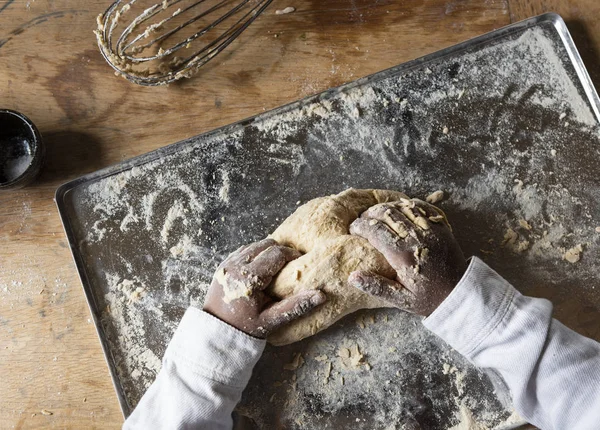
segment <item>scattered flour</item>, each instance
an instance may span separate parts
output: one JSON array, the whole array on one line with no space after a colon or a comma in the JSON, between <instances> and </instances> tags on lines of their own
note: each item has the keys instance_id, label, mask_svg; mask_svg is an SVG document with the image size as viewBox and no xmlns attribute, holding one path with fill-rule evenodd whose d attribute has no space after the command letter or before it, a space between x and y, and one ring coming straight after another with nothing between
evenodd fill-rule
<instances>
[{"instance_id":1,"label":"scattered flour","mask_svg":"<svg viewBox=\"0 0 600 430\"><path fill-rule=\"evenodd\" d=\"M295 203L352 186L397 188L424 199L432 190L443 189L448 197L442 203L468 253L483 255L506 275L558 291L573 280L598 277L593 257L580 260L577 272L554 276L568 265L562 256L578 244L585 244L586 255L598 252L596 204L600 197L593 178L586 178L581 163L600 164L596 155L600 136L594 114L544 29L536 28L508 41L447 61L371 79L369 88L357 82L334 95L328 93L226 130L191 140L173 154L91 184L81 199L90 219L82 228L89 271L106 274L96 286L109 310L102 316L113 357L130 405L134 405L161 367L159 359L185 307L201 304L215 269L225 253L246 242L263 237L296 207ZM357 429L382 428L392 422L409 424L424 409L436 420L432 428L448 428L460 421L491 427L510 416L509 410L499 404L487 379L420 327L418 319L393 311L371 312L375 323L341 323L306 341L279 349L268 347L238 408L266 427L273 422L273 413L291 411L281 419L288 428L333 428L340 416ZM305 363L290 371L282 368L300 354ZM338 358L339 349L348 349L348 357ZM357 365L344 364L353 357ZM513 232L501 247L508 230ZM450 367L440 368L440 359Z\"/></svg>"},{"instance_id":2,"label":"scattered flour","mask_svg":"<svg viewBox=\"0 0 600 430\"><path fill-rule=\"evenodd\" d=\"M219 196L222 201L226 203L229 203L230 197L229 198L230 186L231 186L229 177L229 173L228 171L224 171L221 173L223 182L219 190Z\"/></svg>"},{"instance_id":3,"label":"scattered flour","mask_svg":"<svg viewBox=\"0 0 600 430\"><path fill-rule=\"evenodd\" d=\"M169 234L174 225L177 220L182 219L184 226L187 225L186 218L186 214L188 211L184 206L182 202L176 201L173 206L169 208L164 224L161 230L161 237L163 242L167 243L169 238Z\"/></svg>"}]
</instances>

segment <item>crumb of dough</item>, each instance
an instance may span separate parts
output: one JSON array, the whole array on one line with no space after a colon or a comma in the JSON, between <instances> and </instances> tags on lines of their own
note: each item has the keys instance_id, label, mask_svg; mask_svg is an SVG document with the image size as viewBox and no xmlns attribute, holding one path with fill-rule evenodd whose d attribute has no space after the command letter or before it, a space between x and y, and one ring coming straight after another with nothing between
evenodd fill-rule
<instances>
[{"instance_id":1,"label":"crumb of dough","mask_svg":"<svg viewBox=\"0 0 600 430\"><path fill-rule=\"evenodd\" d=\"M360 315L356 320L356 324L362 329L366 328L365 327L365 323L362 315Z\"/></svg>"},{"instance_id":2,"label":"crumb of dough","mask_svg":"<svg viewBox=\"0 0 600 430\"><path fill-rule=\"evenodd\" d=\"M417 217L416 217L414 221L415 225L419 227L423 230L429 230L430 228L429 224L426 218L419 216Z\"/></svg>"},{"instance_id":3,"label":"crumb of dough","mask_svg":"<svg viewBox=\"0 0 600 430\"><path fill-rule=\"evenodd\" d=\"M520 235L511 228L508 228L504 236L501 246L509 249L515 253L521 253L527 250L530 246L530 242L527 240L518 240Z\"/></svg>"},{"instance_id":4,"label":"crumb of dough","mask_svg":"<svg viewBox=\"0 0 600 430\"><path fill-rule=\"evenodd\" d=\"M295 12L296 9L293 7L287 7L281 10L276 10L275 14L278 15L288 14L291 13Z\"/></svg>"},{"instance_id":5,"label":"crumb of dough","mask_svg":"<svg viewBox=\"0 0 600 430\"><path fill-rule=\"evenodd\" d=\"M448 363L443 363L443 373L444 375L453 373L457 370L455 366L452 366Z\"/></svg>"},{"instance_id":6,"label":"crumb of dough","mask_svg":"<svg viewBox=\"0 0 600 430\"><path fill-rule=\"evenodd\" d=\"M351 364L356 367L364 363L364 355L361 353L357 344L353 345L350 351L351 355L350 357L351 361Z\"/></svg>"},{"instance_id":7,"label":"crumb of dough","mask_svg":"<svg viewBox=\"0 0 600 430\"><path fill-rule=\"evenodd\" d=\"M519 195L523 192L523 190L524 182L518 179L515 179L514 181L516 185L513 188L513 190L514 194Z\"/></svg>"},{"instance_id":8,"label":"crumb of dough","mask_svg":"<svg viewBox=\"0 0 600 430\"><path fill-rule=\"evenodd\" d=\"M504 239L501 245L502 246L511 245L515 244L519 236L513 229L509 228L508 228L504 236Z\"/></svg>"},{"instance_id":9,"label":"crumb of dough","mask_svg":"<svg viewBox=\"0 0 600 430\"><path fill-rule=\"evenodd\" d=\"M284 365L284 369L287 370L296 370L301 367L304 363L304 360L301 353L299 353L295 355L293 360L289 363Z\"/></svg>"},{"instance_id":10,"label":"crumb of dough","mask_svg":"<svg viewBox=\"0 0 600 430\"><path fill-rule=\"evenodd\" d=\"M48 416L53 415L53 412L46 409L42 409L41 412L43 415L47 415Z\"/></svg>"},{"instance_id":11,"label":"crumb of dough","mask_svg":"<svg viewBox=\"0 0 600 430\"><path fill-rule=\"evenodd\" d=\"M520 219L519 221L519 225L525 229L528 230L532 230L532 226L528 223L528 221L524 219Z\"/></svg>"},{"instance_id":12,"label":"crumb of dough","mask_svg":"<svg viewBox=\"0 0 600 430\"><path fill-rule=\"evenodd\" d=\"M434 223L440 223L444 221L444 219L445 219L443 215L435 215L437 216L433 216L429 217L429 220Z\"/></svg>"},{"instance_id":13,"label":"crumb of dough","mask_svg":"<svg viewBox=\"0 0 600 430\"><path fill-rule=\"evenodd\" d=\"M315 360L320 362L329 360L327 355L319 355L321 356L317 356L316 355Z\"/></svg>"},{"instance_id":14,"label":"crumb of dough","mask_svg":"<svg viewBox=\"0 0 600 430\"><path fill-rule=\"evenodd\" d=\"M580 260L581 256L582 251L583 253L583 248L582 244L579 244L574 247L566 251L563 256L563 259L571 263L576 263Z\"/></svg>"},{"instance_id":15,"label":"crumb of dough","mask_svg":"<svg viewBox=\"0 0 600 430\"><path fill-rule=\"evenodd\" d=\"M130 293L129 298L129 302L131 303L139 300L144 296L146 291L144 287L137 287L135 290Z\"/></svg>"},{"instance_id":16,"label":"crumb of dough","mask_svg":"<svg viewBox=\"0 0 600 430\"><path fill-rule=\"evenodd\" d=\"M431 204L435 204L441 201L444 197L444 191L440 190L437 190L426 197L426 202L430 203Z\"/></svg>"},{"instance_id":17,"label":"crumb of dough","mask_svg":"<svg viewBox=\"0 0 600 430\"><path fill-rule=\"evenodd\" d=\"M600 233L600 227L596 227L595 230L596 233Z\"/></svg>"},{"instance_id":18,"label":"crumb of dough","mask_svg":"<svg viewBox=\"0 0 600 430\"><path fill-rule=\"evenodd\" d=\"M514 251L517 253L521 253L525 251L529 248L530 244L531 243L527 240L522 240L517 243L516 246L513 247L513 251Z\"/></svg>"},{"instance_id":19,"label":"crumb of dough","mask_svg":"<svg viewBox=\"0 0 600 430\"><path fill-rule=\"evenodd\" d=\"M338 355L342 358L349 358L350 356L350 350L346 348L343 348L338 351Z\"/></svg>"},{"instance_id":20,"label":"crumb of dough","mask_svg":"<svg viewBox=\"0 0 600 430\"><path fill-rule=\"evenodd\" d=\"M331 362L328 362L326 368L324 378L324 383L327 384L331 375L332 366Z\"/></svg>"},{"instance_id":21,"label":"crumb of dough","mask_svg":"<svg viewBox=\"0 0 600 430\"><path fill-rule=\"evenodd\" d=\"M449 130L447 126L445 126L442 131L444 135L445 134L448 134L449 132Z\"/></svg>"}]
</instances>

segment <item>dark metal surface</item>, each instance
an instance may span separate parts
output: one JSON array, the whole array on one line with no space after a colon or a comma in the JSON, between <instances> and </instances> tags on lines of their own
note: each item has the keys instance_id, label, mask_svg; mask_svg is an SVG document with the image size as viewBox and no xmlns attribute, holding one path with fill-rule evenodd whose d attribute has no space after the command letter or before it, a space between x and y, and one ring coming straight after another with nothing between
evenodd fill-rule
<instances>
[{"instance_id":1,"label":"dark metal surface","mask_svg":"<svg viewBox=\"0 0 600 430\"><path fill-rule=\"evenodd\" d=\"M439 188L450 191L450 201L442 203L466 253L483 257L522 291L554 300L558 314L566 323L590 336L596 336L600 299L595 292L598 248L594 228L600 225L600 189L595 178L600 159L598 148L598 98L561 18L555 15L545 15L497 31L446 50L242 122L167 147L65 184L57 191L56 200L125 415L129 413L155 375L158 368L131 355L161 357L178 320L188 305L201 303L215 267L228 251L269 234L301 202L350 187L398 189L419 198ZM267 347L238 409L263 429L276 422L283 428L400 428L405 424L434 430L454 426L461 405L491 427L499 425L510 413L489 378L424 329L417 318L391 309L353 314L319 335L283 348ZM345 368L337 357L340 348L358 344L372 368ZM501 246L506 228L516 229L527 246L521 252ZM585 242L584 258L577 267L560 259L564 250ZM144 288L144 298L128 303L122 291L127 279ZM284 369L299 352L306 361L297 371ZM584 304L585 319L569 311ZM184 253L177 250L186 239L194 245ZM534 228L519 228L518 219L526 219ZM138 219L124 229L125 219ZM167 221L179 213L176 224Z\"/></svg>"}]
</instances>

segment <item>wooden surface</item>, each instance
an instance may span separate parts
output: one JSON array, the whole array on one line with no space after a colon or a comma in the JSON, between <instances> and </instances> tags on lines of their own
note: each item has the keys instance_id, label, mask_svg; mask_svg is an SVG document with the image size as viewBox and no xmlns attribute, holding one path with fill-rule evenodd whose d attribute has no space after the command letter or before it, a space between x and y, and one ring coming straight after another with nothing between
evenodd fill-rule
<instances>
[{"instance_id":1,"label":"wooden surface","mask_svg":"<svg viewBox=\"0 0 600 430\"><path fill-rule=\"evenodd\" d=\"M96 15L106 9L109 1L19 0L0 2L0 107L21 110L37 124L47 144L47 162L38 183L21 191L0 193L0 420L0 428L119 428L123 421L107 369L53 201L56 186L81 175L297 99L435 51L505 25L552 9L564 15L597 86L600 82L599 70L600 34L600 4L595 0L406 0L402 1L382 0L277 0L238 41L193 79L163 88L142 88L116 77L98 52L92 31ZM293 14L277 16L273 11L292 5L298 10Z\"/></svg>"}]
</instances>

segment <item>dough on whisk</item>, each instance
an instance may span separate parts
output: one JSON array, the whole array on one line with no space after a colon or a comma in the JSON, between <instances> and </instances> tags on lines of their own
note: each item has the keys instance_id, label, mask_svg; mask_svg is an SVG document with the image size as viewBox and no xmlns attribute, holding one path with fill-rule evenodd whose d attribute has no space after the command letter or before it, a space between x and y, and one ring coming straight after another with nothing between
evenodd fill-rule
<instances>
[{"instance_id":1,"label":"dough on whisk","mask_svg":"<svg viewBox=\"0 0 600 430\"><path fill-rule=\"evenodd\" d=\"M370 308L391 307L386 302L366 294L348 285L347 278L353 270L370 270L390 278L395 278L396 273L383 256L364 239L349 234L349 226L363 211L376 204L398 200L408 197L400 192L384 190L365 190L349 189L339 194L315 199L300 207L275 230L271 237L281 244L291 246L301 251L304 255L285 266L269 288L269 293L279 299L287 297L303 290L321 288L327 295L327 302L310 314L295 321L270 335L267 341L276 345L283 345L295 342L314 334L328 327L344 316L360 309Z\"/></svg>"}]
</instances>

